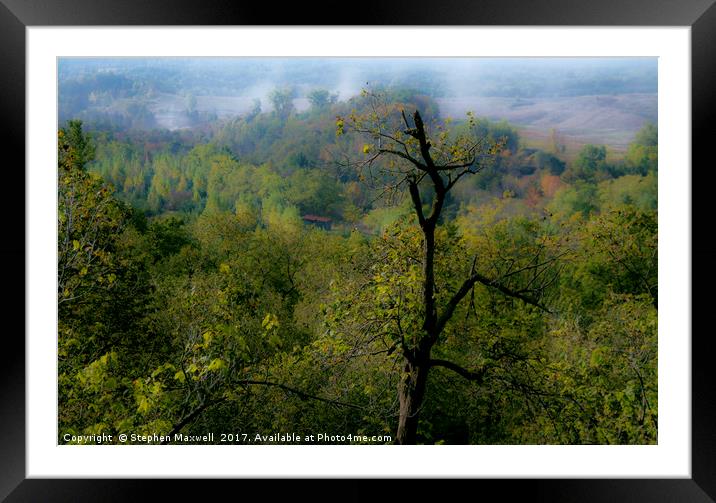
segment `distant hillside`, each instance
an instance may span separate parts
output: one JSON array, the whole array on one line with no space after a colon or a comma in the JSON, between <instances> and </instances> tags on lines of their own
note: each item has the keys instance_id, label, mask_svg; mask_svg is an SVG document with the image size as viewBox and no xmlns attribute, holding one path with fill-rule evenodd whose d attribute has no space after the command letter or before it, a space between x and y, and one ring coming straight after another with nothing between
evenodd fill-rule
<instances>
[{"instance_id":1,"label":"distant hillside","mask_svg":"<svg viewBox=\"0 0 716 503\"><path fill-rule=\"evenodd\" d=\"M606 95L524 99L520 98L485 97L437 98L443 116L462 117L466 111L472 110L479 116L484 116L494 120L505 120L519 127L523 136L527 138L540 139L548 137L551 129L555 129L568 146L572 144L581 145L589 143L605 144L621 152L634 138L636 132L648 122L656 123L658 118L658 96L654 94L623 94L619 95Z\"/></svg>"}]
</instances>

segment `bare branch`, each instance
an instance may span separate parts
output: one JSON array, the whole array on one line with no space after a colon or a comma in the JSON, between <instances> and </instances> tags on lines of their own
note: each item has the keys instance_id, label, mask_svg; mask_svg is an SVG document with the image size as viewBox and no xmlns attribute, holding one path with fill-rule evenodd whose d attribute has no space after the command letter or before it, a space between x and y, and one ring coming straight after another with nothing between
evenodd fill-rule
<instances>
[{"instance_id":1,"label":"bare branch","mask_svg":"<svg viewBox=\"0 0 716 503\"><path fill-rule=\"evenodd\" d=\"M385 153L395 155L402 158L407 160L413 164L419 169L423 171L427 171L427 167L419 161L411 156L402 152L390 149L383 148L378 151L381 153Z\"/></svg>"},{"instance_id":2,"label":"bare branch","mask_svg":"<svg viewBox=\"0 0 716 503\"><path fill-rule=\"evenodd\" d=\"M417 214L418 220L421 227L425 226L425 218L423 212L422 205L422 201L417 183L415 180L409 180L408 182L409 190L414 207Z\"/></svg>"},{"instance_id":3,"label":"bare branch","mask_svg":"<svg viewBox=\"0 0 716 503\"><path fill-rule=\"evenodd\" d=\"M173 438L175 434L180 432L186 425L193 421L206 410L211 407L226 400L224 397L216 400L211 400L203 402L191 412L181 419L172 429L167 436L167 440L162 441L160 445L165 445Z\"/></svg>"},{"instance_id":4,"label":"bare branch","mask_svg":"<svg viewBox=\"0 0 716 503\"><path fill-rule=\"evenodd\" d=\"M470 371L450 361L439 359L431 359L428 364L432 367L438 366L446 368L458 374L467 380L476 381L479 383L483 382L486 372L486 368L481 368L477 371Z\"/></svg>"},{"instance_id":5,"label":"bare branch","mask_svg":"<svg viewBox=\"0 0 716 503\"><path fill-rule=\"evenodd\" d=\"M519 292L513 290L494 280L492 280L478 273L474 273L471 277L466 280L460 288L453 296L448 303L442 315L438 320L437 327L437 333L440 333L450 319L459 302L463 299L476 283L480 283L486 286L497 289L504 294L510 297L516 298L526 303L537 307L550 314L550 310L538 301Z\"/></svg>"},{"instance_id":6,"label":"bare branch","mask_svg":"<svg viewBox=\"0 0 716 503\"><path fill-rule=\"evenodd\" d=\"M472 167L468 167L462 171L455 176L455 178L451 179L447 185L446 190L449 191L461 178L467 174L477 174L483 167L476 167L473 169ZM473 165L471 163L469 166Z\"/></svg>"},{"instance_id":7,"label":"bare branch","mask_svg":"<svg viewBox=\"0 0 716 503\"><path fill-rule=\"evenodd\" d=\"M240 385L261 385L279 388L283 390L297 395L300 399L305 400L312 399L333 405L357 409L361 409L364 407L357 405L325 398L310 394L300 390L282 384L268 381L243 380L236 383Z\"/></svg>"},{"instance_id":8,"label":"bare branch","mask_svg":"<svg viewBox=\"0 0 716 503\"><path fill-rule=\"evenodd\" d=\"M520 273L523 272L540 268L545 266L555 261L565 255L569 252L562 252L562 253L538 263L533 264L525 266L513 271L509 272L502 276L502 280ZM544 270L538 272L535 277L538 277ZM534 259L538 258L538 255L535 255Z\"/></svg>"}]
</instances>

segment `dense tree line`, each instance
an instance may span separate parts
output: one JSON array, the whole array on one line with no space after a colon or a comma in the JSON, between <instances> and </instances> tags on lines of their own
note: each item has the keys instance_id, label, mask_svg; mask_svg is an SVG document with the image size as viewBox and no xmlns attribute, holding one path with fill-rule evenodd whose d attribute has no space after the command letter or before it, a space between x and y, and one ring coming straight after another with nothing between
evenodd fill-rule
<instances>
[{"instance_id":1,"label":"dense tree line","mask_svg":"<svg viewBox=\"0 0 716 503\"><path fill-rule=\"evenodd\" d=\"M587 145L573 161L558 152L524 147L515 128L469 115L464 121L441 121L430 97L390 90L341 102L326 92L314 92L311 109L302 113L285 106L185 132L84 131L79 121L69 121L58 134L58 177L59 431L62 444L64 434L139 433L156 435L283 432L387 435L401 443L656 443L657 433L657 130L647 124L621 158L599 145ZM323 230L301 218L309 214L332 219L332 231ZM290 90L279 89L274 98L285 103Z\"/></svg>"}]
</instances>

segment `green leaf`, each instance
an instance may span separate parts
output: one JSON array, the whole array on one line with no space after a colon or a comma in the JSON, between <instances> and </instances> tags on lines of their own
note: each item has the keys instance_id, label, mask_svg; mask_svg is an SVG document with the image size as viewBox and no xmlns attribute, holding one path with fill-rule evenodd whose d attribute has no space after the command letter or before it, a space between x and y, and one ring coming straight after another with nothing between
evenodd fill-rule
<instances>
[{"instance_id":1,"label":"green leaf","mask_svg":"<svg viewBox=\"0 0 716 503\"><path fill-rule=\"evenodd\" d=\"M202 336L203 340L203 344L204 348L208 348L212 340L213 336L212 332L210 331L206 331Z\"/></svg>"},{"instance_id":2,"label":"green leaf","mask_svg":"<svg viewBox=\"0 0 716 503\"><path fill-rule=\"evenodd\" d=\"M217 359L212 360L209 365L207 369L209 370L207 371L214 371L222 369L227 367L226 362L219 358L215 358Z\"/></svg>"},{"instance_id":3,"label":"green leaf","mask_svg":"<svg viewBox=\"0 0 716 503\"><path fill-rule=\"evenodd\" d=\"M279 322L277 318L274 314L268 313L264 318L262 322L262 326L266 331L270 331L274 328L279 326Z\"/></svg>"}]
</instances>

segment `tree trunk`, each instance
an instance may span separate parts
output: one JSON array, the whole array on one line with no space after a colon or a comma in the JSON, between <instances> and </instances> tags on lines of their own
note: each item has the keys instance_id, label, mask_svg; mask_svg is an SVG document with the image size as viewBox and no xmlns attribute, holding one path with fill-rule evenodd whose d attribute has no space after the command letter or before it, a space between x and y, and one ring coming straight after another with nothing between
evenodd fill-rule
<instances>
[{"instance_id":1,"label":"tree trunk","mask_svg":"<svg viewBox=\"0 0 716 503\"><path fill-rule=\"evenodd\" d=\"M435 227L433 223L429 222L423 228L424 237L423 248L424 261L423 268L423 290L424 318L423 328L428 336L433 333L436 322L437 314L434 296L435 282L434 270L435 244Z\"/></svg>"},{"instance_id":2,"label":"tree trunk","mask_svg":"<svg viewBox=\"0 0 716 503\"><path fill-rule=\"evenodd\" d=\"M427 139L422 119L417 109L414 115L415 130L408 133L419 141L421 154L425 162L425 169L433 182L435 193L433 197L431 213L426 219L423 213L421 197L417 183L414 178L410 186L411 196L424 237L423 246L423 298L424 316L422 337L414 348L404 348L406 358L401 379L398 385L399 415L396 444L416 444L417 432L420 411L424 398L428 373L431 348L436 343L439 333L436 329L437 325L437 312L434 295L435 289L435 274L434 270L435 252L435 231L441 212L447 190L430 154L431 146Z\"/></svg>"},{"instance_id":3,"label":"tree trunk","mask_svg":"<svg viewBox=\"0 0 716 503\"><path fill-rule=\"evenodd\" d=\"M407 445L412 445L416 443L417 431L420 410L424 399L427 377L429 368L427 362L421 363L412 363L406 360L398 387L399 407L399 419L396 440L396 444Z\"/></svg>"}]
</instances>

